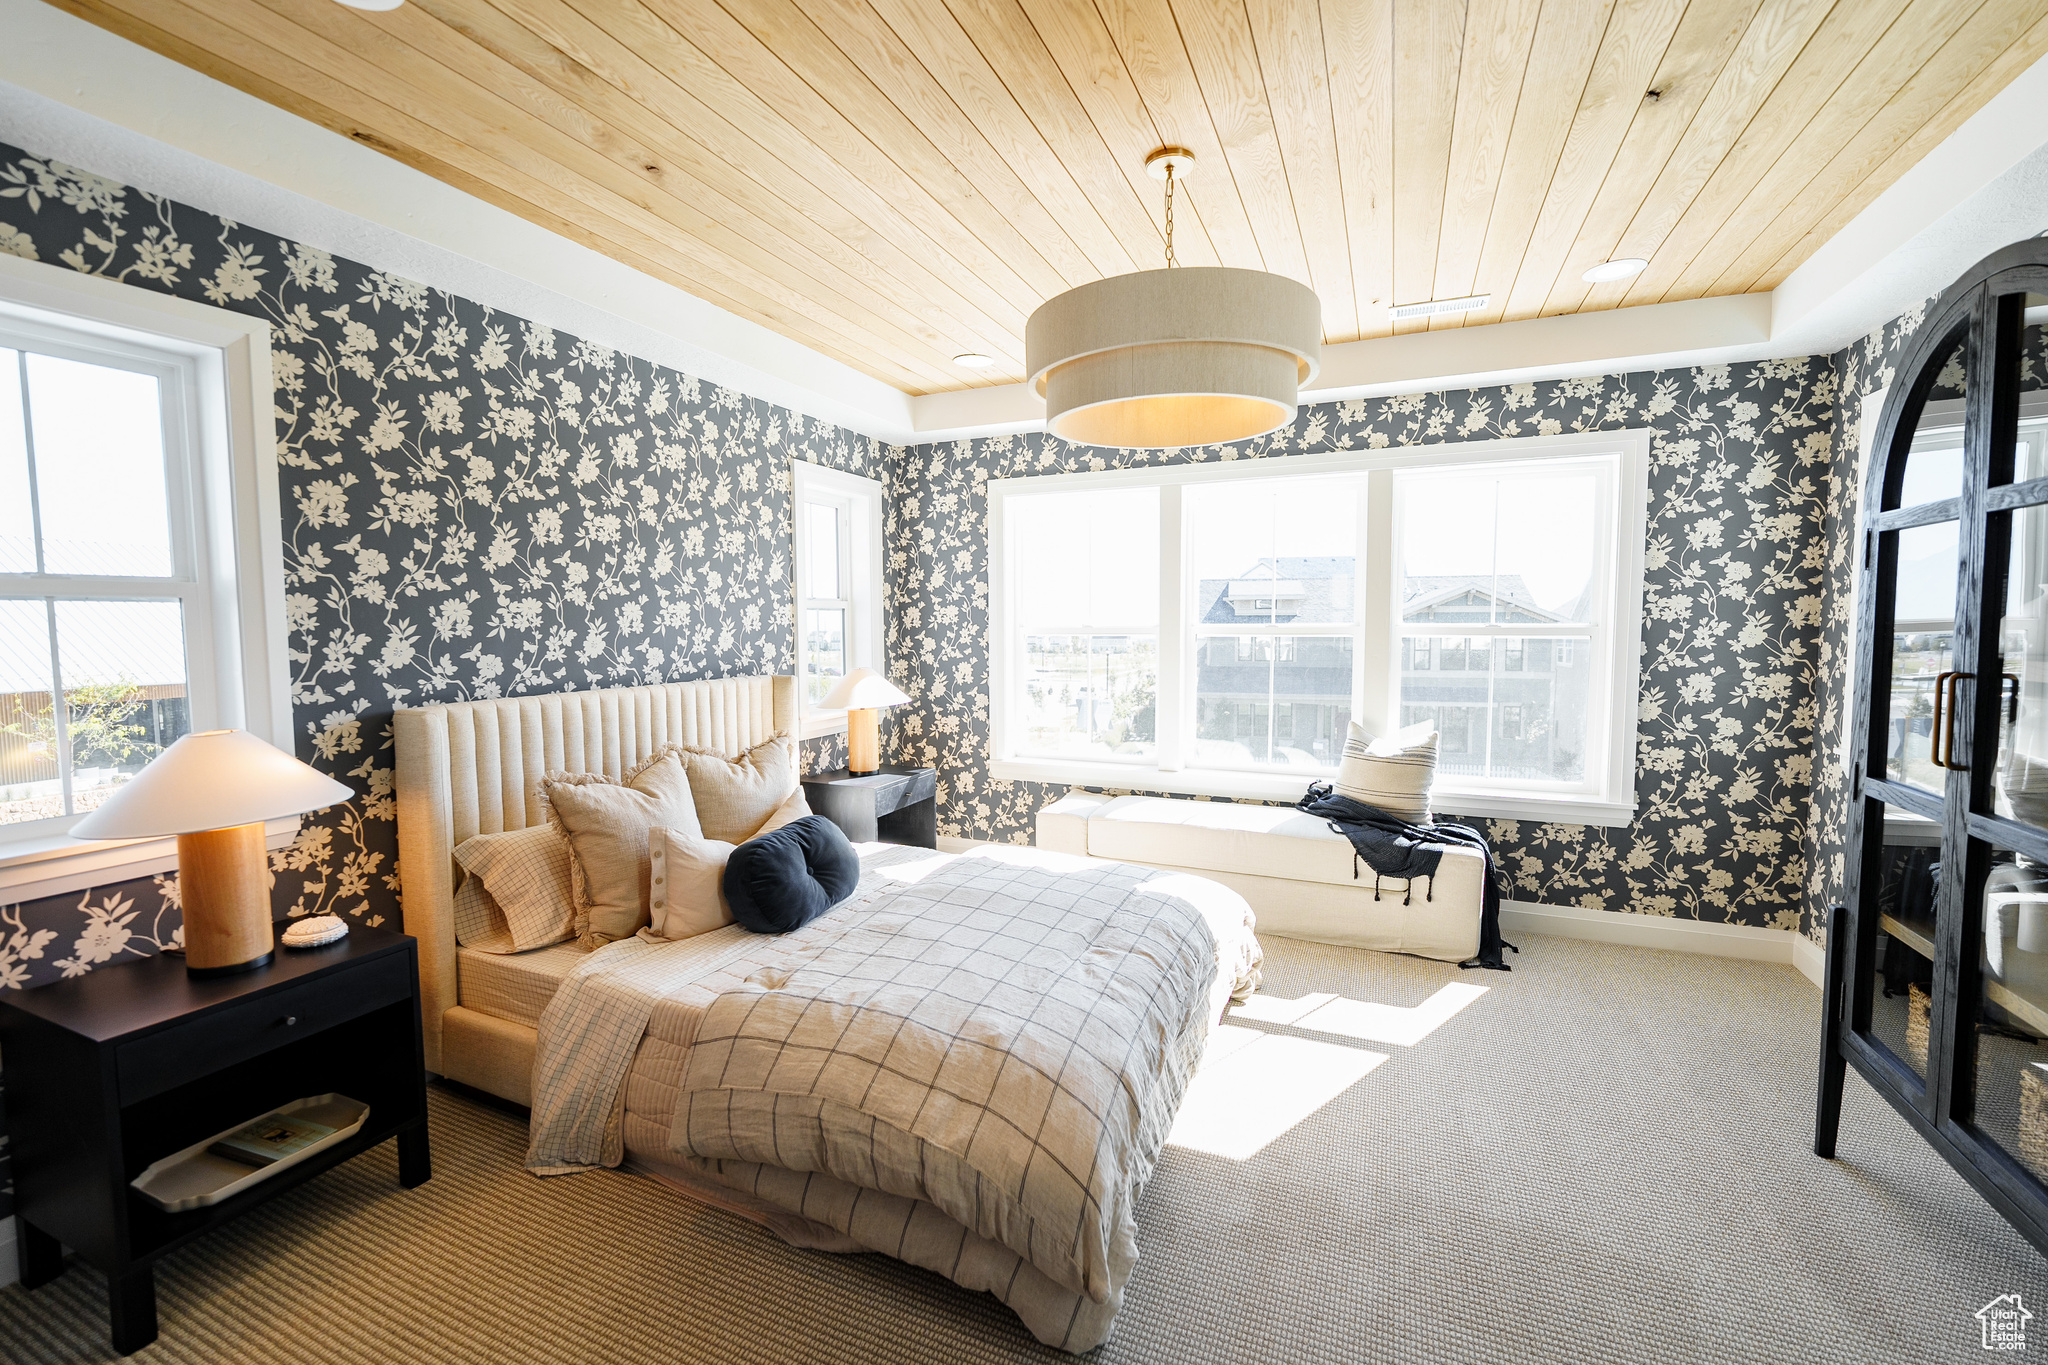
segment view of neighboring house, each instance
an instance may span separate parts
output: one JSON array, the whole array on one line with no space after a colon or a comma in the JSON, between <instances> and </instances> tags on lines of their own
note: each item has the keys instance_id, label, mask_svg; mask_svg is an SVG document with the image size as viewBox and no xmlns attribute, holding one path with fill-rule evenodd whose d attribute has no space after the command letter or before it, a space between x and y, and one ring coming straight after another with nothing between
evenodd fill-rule
<instances>
[{"instance_id":1,"label":"view of neighboring house","mask_svg":"<svg viewBox=\"0 0 2048 1365\"><path fill-rule=\"evenodd\" d=\"M1401 726L1431 721L1440 732L1439 769L1451 773L1574 782L1583 776L1590 652L1584 639L1452 633L1455 629L1557 624L1575 618L1539 607L1520 576L1453 575L1405 579L1399 685ZM1198 737L1204 744L1236 746L1253 765L1334 767L1352 714L1356 565L1350 556L1263 558L1236 577L1200 580L1196 685ZM1419 625L1441 625L1443 633L1416 633ZM1300 633L1279 633L1274 627L1292 625Z\"/></svg>"}]
</instances>

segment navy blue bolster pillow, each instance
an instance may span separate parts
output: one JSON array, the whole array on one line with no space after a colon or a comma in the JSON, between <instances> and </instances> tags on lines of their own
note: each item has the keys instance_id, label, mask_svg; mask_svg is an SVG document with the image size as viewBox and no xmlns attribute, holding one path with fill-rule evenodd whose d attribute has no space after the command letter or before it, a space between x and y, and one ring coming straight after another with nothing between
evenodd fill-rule
<instances>
[{"instance_id":1,"label":"navy blue bolster pillow","mask_svg":"<svg viewBox=\"0 0 2048 1365\"><path fill-rule=\"evenodd\" d=\"M738 845L727 860L721 886L735 921L753 933L771 934L788 933L821 916L853 893L861 872L857 854L839 828L823 816L809 815Z\"/></svg>"}]
</instances>

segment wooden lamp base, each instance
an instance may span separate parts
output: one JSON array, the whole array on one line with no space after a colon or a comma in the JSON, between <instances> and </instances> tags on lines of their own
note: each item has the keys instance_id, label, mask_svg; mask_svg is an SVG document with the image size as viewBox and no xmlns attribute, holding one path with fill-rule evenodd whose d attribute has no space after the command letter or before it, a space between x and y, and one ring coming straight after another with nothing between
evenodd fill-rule
<instances>
[{"instance_id":1,"label":"wooden lamp base","mask_svg":"<svg viewBox=\"0 0 2048 1365\"><path fill-rule=\"evenodd\" d=\"M188 974L201 977L224 976L257 969L272 961L275 945L263 824L259 822L178 836L179 882L184 915L184 942Z\"/></svg>"},{"instance_id":2,"label":"wooden lamp base","mask_svg":"<svg viewBox=\"0 0 2048 1365\"><path fill-rule=\"evenodd\" d=\"M848 772L854 776L872 775L879 772L878 708L850 708L847 713L848 755Z\"/></svg>"}]
</instances>

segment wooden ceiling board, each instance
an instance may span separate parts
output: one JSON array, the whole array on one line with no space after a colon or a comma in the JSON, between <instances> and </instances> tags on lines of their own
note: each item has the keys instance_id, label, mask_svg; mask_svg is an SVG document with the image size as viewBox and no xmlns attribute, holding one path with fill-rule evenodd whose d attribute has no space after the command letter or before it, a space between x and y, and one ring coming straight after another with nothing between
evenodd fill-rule
<instances>
[{"instance_id":1,"label":"wooden ceiling board","mask_svg":"<svg viewBox=\"0 0 2048 1365\"><path fill-rule=\"evenodd\" d=\"M1665 253L1673 230L1718 171L1728 164L1743 135L1765 113L1769 101L1816 38L1834 6L1832 0L1767 0L1744 34L1697 116L1609 253L1613 257L1636 257L1652 261L1650 284L1641 277L1576 289L1580 306L1620 307L1634 294L1654 298L1685 263ZM1858 9L1887 5L1890 0L1863 0Z\"/></svg>"},{"instance_id":2,"label":"wooden ceiling board","mask_svg":"<svg viewBox=\"0 0 2048 1365\"><path fill-rule=\"evenodd\" d=\"M1481 281L1513 280L1520 268L1555 175L1567 162L1566 148L1578 113L1591 97L1597 63L1616 0L1545 0L1525 73L1513 130L1473 276L1457 292L1480 293ZM1502 288L1483 309L1448 316L1464 327L1499 321L1508 305L1509 291Z\"/></svg>"},{"instance_id":3,"label":"wooden ceiling board","mask_svg":"<svg viewBox=\"0 0 2048 1365\"><path fill-rule=\"evenodd\" d=\"M1360 332L1329 76L1317 0L1246 0L1245 8L1268 103L1297 231L1306 251L1307 281L1324 301L1323 318L1326 340L1351 340Z\"/></svg>"},{"instance_id":4,"label":"wooden ceiling board","mask_svg":"<svg viewBox=\"0 0 2048 1365\"><path fill-rule=\"evenodd\" d=\"M1394 86L1397 115L1394 136L1395 235L1391 306L1427 300L1433 296L1443 205L1447 189L1466 8L1462 0L1395 0ZM1395 335L1427 330L1427 318L1395 322Z\"/></svg>"},{"instance_id":5,"label":"wooden ceiling board","mask_svg":"<svg viewBox=\"0 0 2048 1365\"><path fill-rule=\"evenodd\" d=\"M2040 20L2048 8L2041 0L1989 0L1904 83L1893 98L1838 151L1800 194L1793 197L1732 265L1731 274L1755 270L1752 281L1782 279L1826 239L1816 234L1830 223L1829 236L1928 151L2038 56L2048 31ZM1971 83L1972 74L2000 63L2001 57L2014 57L2002 81ZM1896 150L1916 136L1921 140L1911 160L1893 161ZM2024 38L2027 50L2015 55L2012 48ZM1876 176L1889 168L1890 178L1880 182Z\"/></svg>"},{"instance_id":6,"label":"wooden ceiling board","mask_svg":"<svg viewBox=\"0 0 2048 1365\"><path fill-rule=\"evenodd\" d=\"M1076 99L1156 224L1162 253L1164 233L1161 187L1142 166L1144 156L1166 142L1096 8L1063 0L1018 0L1015 9L1046 49L1072 96ZM1224 259L1209 218L1234 214L1234 220L1216 230L1232 241L1231 260L1253 251L1249 226L1232 189L1209 198L1206 215L1199 186L1189 185L1187 195L1176 193L1176 253L1190 265L1218 266ZM959 0L955 13L965 4L1001 7L1008 0Z\"/></svg>"},{"instance_id":7,"label":"wooden ceiling board","mask_svg":"<svg viewBox=\"0 0 2048 1365\"><path fill-rule=\"evenodd\" d=\"M998 358L1009 355L1025 314L972 271L960 267L872 189L837 165L802 153L806 144L781 120L756 119L752 126L759 142L603 28L564 6L501 0L498 7L451 4L444 0L409 1L546 82L563 97L587 104L659 145L676 163L742 202L753 217L800 233L805 244L881 289L909 290L946 332L948 355L959 352L963 336ZM746 99L744 90L727 89L707 96ZM913 255L898 240L929 247ZM895 229L888 233L869 227L868 219ZM661 25L673 47L682 41ZM1021 351L1015 352L1013 368L1021 368Z\"/></svg>"},{"instance_id":8,"label":"wooden ceiling board","mask_svg":"<svg viewBox=\"0 0 2048 1365\"><path fill-rule=\"evenodd\" d=\"M1436 264L1430 293L1437 298L1457 298L1474 293L1479 260L1495 205L1520 104L1542 5L1541 0L1472 0L1467 9ZM1463 325L1462 314L1430 319L1432 330Z\"/></svg>"},{"instance_id":9,"label":"wooden ceiling board","mask_svg":"<svg viewBox=\"0 0 2048 1365\"><path fill-rule=\"evenodd\" d=\"M326 0L55 0L61 7L907 391L922 393L1022 380L1024 319L1049 296L1104 275L1157 267L1162 247L1161 189L1141 164L1158 144L1189 146L1199 166L1175 197L1178 259L1273 271L1308 282L1323 297L1326 342L1771 288L2048 48L2048 0L411 0L393 13L358 12ZM1389 305L1477 293L1492 300L1473 313L1392 324ZM1580 273L1618 254L1646 256L1651 267L1633 280L1588 288ZM952 363L966 349L996 358L984 372Z\"/></svg>"},{"instance_id":10,"label":"wooden ceiling board","mask_svg":"<svg viewBox=\"0 0 2048 1365\"><path fill-rule=\"evenodd\" d=\"M1357 0L1324 10L1322 27L1355 302L1360 337L1389 336L1392 324L1387 310L1393 271L1394 203L1392 145L1395 111L1392 71L1394 0Z\"/></svg>"},{"instance_id":11,"label":"wooden ceiling board","mask_svg":"<svg viewBox=\"0 0 2048 1365\"><path fill-rule=\"evenodd\" d=\"M1763 205L1781 203L1789 191L1774 172L1799 165L1785 154L1800 139L1814 135L1822 145L1838 145L1846 131L1864 121L1843 116L1835 100L1866 61L1885 65L1888 46L1904 40L1904 33L1941 25L1944 8L1955 16L1941 31L1950 31L1974 0L1869 0L1853 12L1839 6L1831 11L1699 192L1688 202L1648 269L1631 282L1625 303L1653 302L1668 296L1698 297L1712 292L1728 253L1703 254L1737 222L1755 223ZM1852 88L1879 101L1887 96L1868 79L1854 81Z\"/></svg>"},{"instance_id":12,"label":"wooden ceiling board","mask_svg":"<svg viewBox=\"0 0 2048 1365\"><path fill-rule=\"evenodd\" d=\"M1491 306L1474 314L1477 321L1490 322L1539 316L1630 130L1688 8L1687 0L1620 0L1606 28L1571 127L1550 178L1535 225L1512 274L1502 271L1508 287L1495 289Z\"/></svg>"},{"instance_id":13,"label":"wooden ceiling board","mask_svg":"<svg viewBox=\"0 0 2048 1365\"><path fill-rule=\"evenodd\" d=\"M1637 106L1628 131L1543 302L1542 316L1577 312L1590 290L1580 277L1587 267L1629 253L1616 250L1623 236L1687 142L1687 134L1712 101L1721 81L1764 8L1753 1L1738 6L1690 4ZM1764 4L1798 4L1801 0L1764 0Z\"/></svg>"}]
</instances>

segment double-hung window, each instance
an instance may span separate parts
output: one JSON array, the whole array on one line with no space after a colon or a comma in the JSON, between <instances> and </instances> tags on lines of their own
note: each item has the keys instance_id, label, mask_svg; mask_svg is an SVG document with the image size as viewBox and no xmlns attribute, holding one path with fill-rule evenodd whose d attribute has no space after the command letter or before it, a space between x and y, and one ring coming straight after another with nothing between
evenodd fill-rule
<instances>
[{"instance_id":1,"label":"double-hung window","mask_svg":"<svg viewBox=\"0 0 2048 1365\"><path fill-rule=\"evenodd\" d=\"M140 291L16 262L0 271L0 899L26 899L170 866L170 841L79 843L65 832L185 732L218 727L246 728L289 750L292 745L266 324L175 300L134 301ZM273 822L272 844L288 841L298 822Z\"/></svg>"},{"instance_id":2,"label":"double-hung window","mask_svg":"<svg viewBox=\"0 0 2048 1365\"><path fill-rule=\"evenodd\" d=\"M1372 734L1424 723L1439 733L1438 806L1455 812L1616 824L1631 816L1648 432L1618 432L992 481L992 762L995 777L1245 797L1298 797L1309 781L1333 774L1354 720Z\"/></svg>"},{"instance_id":3,"label":"double-hung window","mask_svg":"<svg viewBox=\"0 0 2048 1365\"><path fill-rule=\"evenodd\" d=\"M799 681L803 737L815 737L845 729L845 712L824 709L821 704L847 672L865 666L882 672L881 586L883 489L877 481L796 460L794 464L797 675Z\"/></svg>"}]
</instances>

